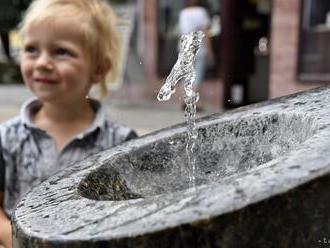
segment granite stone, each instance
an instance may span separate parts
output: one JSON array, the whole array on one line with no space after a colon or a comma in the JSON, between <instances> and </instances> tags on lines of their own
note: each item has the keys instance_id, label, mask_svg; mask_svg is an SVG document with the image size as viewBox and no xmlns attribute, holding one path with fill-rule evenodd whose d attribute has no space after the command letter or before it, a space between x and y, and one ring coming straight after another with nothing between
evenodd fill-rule
<instances>
[{"instance_id":1,"label":"granite stone","mask_svg":"<svg viewBox=\"0 0 330 248\"><path fill-rule=\"evenodd\" d=\"M330 86L316 89L240 108L235 110L209 116L197 120L198 140L196 151L196 176L195 187L191 187L187 173L187 156L185 150L187 128L184 123L152 133L90 157L55 175L32 190L19 204L13 216L14 248L33 247L209 247L317 247L330 239L330 152Z\"/></svg>"}]
</instances>

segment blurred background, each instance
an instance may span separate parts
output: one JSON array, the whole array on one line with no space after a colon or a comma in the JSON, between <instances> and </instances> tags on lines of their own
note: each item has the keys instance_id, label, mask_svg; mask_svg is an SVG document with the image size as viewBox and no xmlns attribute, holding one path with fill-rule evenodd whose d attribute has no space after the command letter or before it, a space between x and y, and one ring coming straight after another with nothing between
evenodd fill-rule
<instances>
[{"instance_id":1,"label":"blurred background","mask_svg":"<svg viewBox=\"0 0 330 248\"><path fill-rule=\"evenodd\" d=\"M206 77L199 90L200 102L204 110L198 113L198 117L277 97L320 86L330 81L330 55L330 0L205 0L201 3L207 10L211 19L209 30L215 55L214 63L208 65ZM178 27L178 16L186 0L109 0L120 17L118 27L123 36L124 51L122 59L122 74L118 80L109 84L109 96L106 100L110 117L136 128L140 135L184 121L182 109L182 89L178 89L171 100L165 103L159 103L156 98L159 89L176 61L178 53L177 47L180 34ZM16 28L9 30L10 50L13 60L8 60L2 45L0 52L0 122L18 114L21 103L31 96L22 83L19 72L19 52L20 44ZM8 13L6 5L0 4L0 9ZM0 0L5 2L10 0Z\"/></svg>"}]
</instances>

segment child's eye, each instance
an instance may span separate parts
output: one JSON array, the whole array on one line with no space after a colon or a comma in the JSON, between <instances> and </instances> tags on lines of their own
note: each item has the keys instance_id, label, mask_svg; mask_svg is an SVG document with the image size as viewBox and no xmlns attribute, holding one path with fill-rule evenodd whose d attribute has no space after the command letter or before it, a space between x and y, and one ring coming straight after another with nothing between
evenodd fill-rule
<instances>
[{"instance_id":1,"label":"child's eye","mask_svg":"<svg viewBox=\"0 0 330 248\"><path fill-rule=\"evenodd\" d=\"M55 54L61 56L72 56L72 52L67 49L63 48L56 48L55 50Z\"/></svg>"},{"instance_id":2,"label":"child's eye","mask_svg":"<svg viewBox=\"0 0 330 248\"><path fill-rule=\"evenodd\" d=\"M24 47L24 52L26 53L33 54L37 52L37 49L33 46L28 46Z\"/></svg>"}]
</instances>

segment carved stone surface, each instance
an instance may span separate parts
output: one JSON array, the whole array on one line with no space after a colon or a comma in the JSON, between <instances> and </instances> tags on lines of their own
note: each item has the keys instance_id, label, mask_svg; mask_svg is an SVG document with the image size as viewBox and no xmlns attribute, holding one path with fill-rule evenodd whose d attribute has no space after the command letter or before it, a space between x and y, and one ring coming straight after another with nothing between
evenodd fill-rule
<instances>
[{"instance_id":1,"label":"carved stone surface","mask_svg":"<svg viewBox=\"0 0 330 248\"><path fill-rule=\"evenodd\" d=\"M189 180L185 172L187 160L185 150L186 128L183 124L159 131L98 154L55 175L31 191L18 205L13 217L14 247L220 247L315 247L330 239L330 132L330 86L310 91L240 108L236 110L199 119L196 123L199 135L196 156L196 187L189 189Z\"/></svg>"}]
</instances>

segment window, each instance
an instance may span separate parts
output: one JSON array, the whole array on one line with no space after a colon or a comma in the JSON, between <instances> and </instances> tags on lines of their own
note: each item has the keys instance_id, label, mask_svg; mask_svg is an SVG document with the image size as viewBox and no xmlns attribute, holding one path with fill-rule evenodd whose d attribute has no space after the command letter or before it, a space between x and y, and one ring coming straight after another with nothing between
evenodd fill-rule
<instances>
[{"instance_id":1,"label":"window","mask_svg":"<svg viewBox=\"0 0 330 248\"><path fill-rule=\"evenodd\" d=\"M330 0L303 0L302 3L301 14L300 39L298 61L298 79L301 81L324 81L322 82L330 81Z\"/></svg>"}]
</instances>

